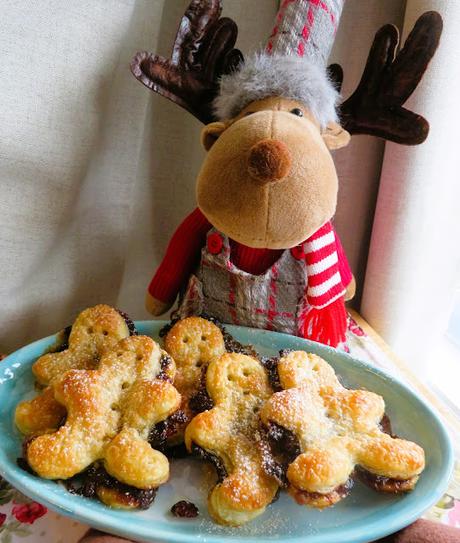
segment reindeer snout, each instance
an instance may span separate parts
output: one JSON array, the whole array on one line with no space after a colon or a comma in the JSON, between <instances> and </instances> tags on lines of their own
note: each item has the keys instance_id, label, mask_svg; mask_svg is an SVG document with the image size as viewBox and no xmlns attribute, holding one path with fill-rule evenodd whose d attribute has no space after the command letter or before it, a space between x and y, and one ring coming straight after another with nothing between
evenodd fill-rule
<instances>
[{"instance_id":1,"label":"reindeer snout","mask_svg":"<svg viewBox=\"0 0 460 543\"><path fill-rule=\"evenodd\" d=\"M264 139L252 146L249 152L248 163L248 171L251 177L262 183L267 183L280 180L287 176L290 170L291 164L291 155L286 145L280 141L272 139Z\"/></svg>"}]
</instances>

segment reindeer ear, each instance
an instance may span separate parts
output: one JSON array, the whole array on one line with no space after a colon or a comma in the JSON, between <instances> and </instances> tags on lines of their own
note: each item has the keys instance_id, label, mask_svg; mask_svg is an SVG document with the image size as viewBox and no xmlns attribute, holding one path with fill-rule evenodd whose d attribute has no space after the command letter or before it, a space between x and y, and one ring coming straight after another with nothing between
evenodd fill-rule
<instances>
[{"instance_id":1,"label":"reindeer ear","mask_svg":"<svg viewBox=\"0 0 460 543\"><path fill-rule=\"evenodd\" d=\"M339 124L331 121L321 133L321 135L328 149L333 150L338 149L344 147L349 144L350 138L350 134L343 128Z\"/></svg>"},{"instance_id":2,"label":"reindeer ear","mask_svg":"<svg viewBox=\"0 0 460 543\"><path fill-rule=\"evenodd\" d=\"M208 151L227 127L225 123L221 122L212 122L204 127L201 132L201 142L205 150Z\"/></svg>"}]
</instances>

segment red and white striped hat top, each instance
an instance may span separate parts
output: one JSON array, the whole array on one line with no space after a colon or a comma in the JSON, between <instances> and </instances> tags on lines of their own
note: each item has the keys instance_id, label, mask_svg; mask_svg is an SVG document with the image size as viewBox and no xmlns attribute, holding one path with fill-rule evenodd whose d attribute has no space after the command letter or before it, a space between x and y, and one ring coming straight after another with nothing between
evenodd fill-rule
<instances>
[{"instance_id":1,"label":"red and white striped hat top","mask_svg":"<svg viewBox=\"0 0 460 543\"><path fill-rule=\"evenodd\" d=\"M268 41L266 49L268 53L280 55L295 55L309 58L325 66L334 40L343 6L344 0L283 0L276 17L275 26Z\"/></svg>"}]
</instances>

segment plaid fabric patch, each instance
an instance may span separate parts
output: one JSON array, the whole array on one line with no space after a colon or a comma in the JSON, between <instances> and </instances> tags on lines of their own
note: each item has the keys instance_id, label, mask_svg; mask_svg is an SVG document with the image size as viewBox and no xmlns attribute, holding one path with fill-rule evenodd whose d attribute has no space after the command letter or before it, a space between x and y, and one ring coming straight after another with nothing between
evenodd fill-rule
<instances>
[{"instance_id":1,"label":"plaid fabric patch","mask_svg":"<svg viewBox=\"0 0 460 543\"><path fill-rule=\"evenodd\" d=\"M227 237L214 229L208 232L208 242L202 251L200 266L196 275L191 278L178 312L181 317L202 312L212 315L222 322L271 330L297 335L302 328L300 323L301 315L305 314L305 294L307 286L307 269L304 259L296 259L290 250L284 251L279 259L262 275L253 275L239 269L231 262L229 241ZM222 244L216 244L216 235L221 237ZM216 246L220 246L220 251L216 254Z\"/></svg>"}]
</instances>

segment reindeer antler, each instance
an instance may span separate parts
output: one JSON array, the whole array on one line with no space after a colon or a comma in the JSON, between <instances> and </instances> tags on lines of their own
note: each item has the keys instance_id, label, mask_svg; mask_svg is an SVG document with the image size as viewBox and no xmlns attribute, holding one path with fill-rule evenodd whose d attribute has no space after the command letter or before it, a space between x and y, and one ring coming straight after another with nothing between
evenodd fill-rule
<instances>
[{"instance_id":1,"label":"reindeer antler","mask_svg":"<svg viewBox=\"0 0 460 543\"><path fill-rule=\"evenodd\" d=\"M361 80L355 91L340 107L340 114L344 128L352 134L369 134L399 143L413 145L421 143L426 139L429 129L429 124L423 117L402 107L417 86L437 48L442 30L442 18L437 12L431 11L423 14L416 22L403 47L395 57L395 51L399 41L399 31L392 25L385 25L376 33ZM341 83L341 71L339 65L332 65L329 69L330 76L339 88Z\"/></svg>"},{"instance_id":2,"label":"reindeer antler","mask_svg":"<svg viewBox=\"0 0 460 543\"><path fill-rule=\"evenodd\" d=\"M147 52L137 52L131 63L131 70L135 77L150 89L171 100L187 110L205 124L213 120L212 102L218 91L218 81L220 76L234 70L244 60L241 52L234 48L238 31L236 23L228 18L219 18L221 13L221 0L192 0L182 18L175 40L170 60Z\"/></svg>"}]
</instances>

